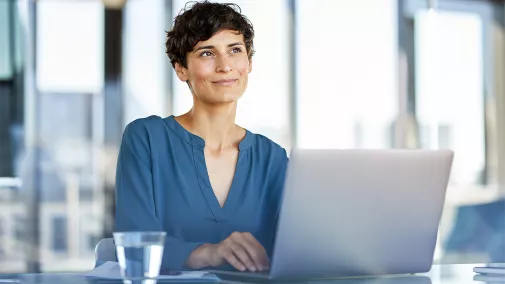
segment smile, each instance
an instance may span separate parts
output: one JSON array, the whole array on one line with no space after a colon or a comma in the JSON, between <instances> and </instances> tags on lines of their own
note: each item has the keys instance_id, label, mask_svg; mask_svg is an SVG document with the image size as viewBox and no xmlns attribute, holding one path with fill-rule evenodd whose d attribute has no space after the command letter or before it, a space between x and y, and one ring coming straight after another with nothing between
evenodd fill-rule
<instances>
[{"instance_id":1,"label":"smile","mask_svg":"<svg viewBox=\"0 0 505 284\"><path fill-rule=\"evenodd\" d=\"M234 84L237 80L238 79L226 79L222 80L214 81L213 84L221 86L229 86Z\"/></svg>"}]
</instances>

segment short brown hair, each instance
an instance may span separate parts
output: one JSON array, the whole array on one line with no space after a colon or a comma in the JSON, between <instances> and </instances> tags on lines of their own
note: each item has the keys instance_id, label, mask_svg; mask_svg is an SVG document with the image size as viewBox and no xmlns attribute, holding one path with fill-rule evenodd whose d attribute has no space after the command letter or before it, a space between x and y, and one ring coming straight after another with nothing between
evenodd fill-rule
<instances>
[{"instance_id":1,"label":"short brown hair","mask_svg":"<svg viewBox=\"0 0 505 284\"><path fill-rule=\"evenodd\" d=\"M166 52L173 66L178 63L187 68L187 61L186 54L191 51L198 42L207 40L212 37L215 33L221 30L227 29L236 31L244 36L244 40L248 56L251 58L254 53L253 41L254 35L254 30L252 24L245 16L241 14L241 8L236 4L228 3L224 4L218 3L212 3L206 0L202 2L188 2L185 7L174 20L173 28L166 33Z\"/></svg>"}]
</instances>

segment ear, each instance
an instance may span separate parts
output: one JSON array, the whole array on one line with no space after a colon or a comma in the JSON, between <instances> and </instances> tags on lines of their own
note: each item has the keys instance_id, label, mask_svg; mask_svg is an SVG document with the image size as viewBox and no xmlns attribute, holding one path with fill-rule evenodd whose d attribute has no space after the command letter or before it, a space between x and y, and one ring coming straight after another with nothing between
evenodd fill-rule
<instances>
[{"instance_id":1,"label":"ear","mask_svg":"<svg viewBox=\"0 0 505 284\"><path fill-rule=\"evenodd\" d=\"M187 69L180 64L179 63L175 63L175 66L174 66L176 73L178 77L181 81L186 82L188 79L188 74Z\"/></svg>"},{"instance_id":2,"label":"ear","mask_svg":"<svg viewBox=\"0 0 505 284\"><path fill-rule=\"evenodd\" d=\"M252 70L252 59L249 59L249 68L248 72L249 74Z\"/></svg>"}]
</instances>

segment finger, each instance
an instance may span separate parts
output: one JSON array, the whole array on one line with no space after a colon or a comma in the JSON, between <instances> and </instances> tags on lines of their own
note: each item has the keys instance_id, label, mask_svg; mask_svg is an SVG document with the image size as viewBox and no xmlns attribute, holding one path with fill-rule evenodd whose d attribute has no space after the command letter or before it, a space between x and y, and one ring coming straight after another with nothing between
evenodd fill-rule
<instances>
[{"instance_id":1,"label":"finger","mask_svg":"<svg viewBox=\"0 0 505 284\"><path fill-rule=\"evenodd\" d=\"M230 249L225 253L224 257L227 262L236 269L240 271L244 271L246 270L246 266L237 258L231 249Z\"/></svg>"},{"instance_id":2,"label":"finger","mask_svg":"<svg viewBox=\"0 0 505 284\"><path fill-rule=\"evenodd\" d=\"M259 244L259 243L251 241L244 235L246 234L242 234L242 235L237 237L236 242L238 243L245 249L249 256L252 260L257 270L264 270L267 265L266 260L266 255L262 246L257 244Z\"/></svg>"},{"instance_id":3,"label":"finger","mask_svg":"<svg viewBox=\"0 0 505 284\"><path fill-rule=\"evenodd\" d=\"M263 252L266 257L266 251L259 241L257 241L257 240L252 234L248 233L244 233L243 236L258 249Z\"/></svg>"},{"instance_id":4,"label":"finger","mask_svg":"<svg viewBox=\"0 0 505 284\"><path fill-rule=\"evenodd\" d=\"M269 269L269 262L268 257L264 248L256 239L253 235L247 232L246 233L234 232L230 237L230 239L244 247L244 248L249 255L257 269L261 271Z\"/></svg>"},{"instance_id":5,"label":"finger","mask_svg":"<svg viewBox=\"0 0 505 284\"><path fill-rule=\"evenodd\" d=\"M239 243L240 242L232 241L234 242L230 242L230 248L235 256L251 271L256 271L257 269L254 262L251 258L249 254L244 247L244 246Z\"/></svg>"},{"instance_id":6,"label":"finger","mask_svg":"<svg viewBox=\"0 0 505 284\"><path fill-rule=\"evenodd\" d=\"M255 256L253 256L253 260L257 260L262 267L263 269L267 269L269 265L269 262L268 257L266 251L263 246L259 243L253 235L249 233L245 233L244 232L243 237L250 245L250 246L254 247L255 251Z\"/></svg>"},{"instance_id":7,"label":"finger","mask_svg":"<svg viewBox=\"0 0 505 284\"><path fill-rule=\"evenodd\" d=\"M240 241L241 245L245 247L252 260L253 260L256 266L259 270L264 270L267 265L266 257L266 253L261 245L256 241L253 236L247 233L246 233L241 236Z\"/></svg>"}]
</instances>

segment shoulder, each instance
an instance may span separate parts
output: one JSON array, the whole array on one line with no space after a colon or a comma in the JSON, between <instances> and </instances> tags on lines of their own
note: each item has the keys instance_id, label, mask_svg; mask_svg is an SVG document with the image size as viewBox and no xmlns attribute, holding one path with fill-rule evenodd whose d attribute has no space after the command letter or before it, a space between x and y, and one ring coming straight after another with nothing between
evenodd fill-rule
<instances>
[{"instance_id":1,"label":"shoulder","mask_svg":"<svg viewBox=\"0 0 505 284\"><path fill-rule=\"evenodd\" d=\"M157 140L157 135L159 135L160 131L164 126L163 120L161 117L152 115L148 117L136 119L127 124L124 131L122 139L122 144L124 147L128 147L132 148L139 153L146 152L150 152L151 147L153 142Z\"/></svg>"},{"instance_id":2,"label":"shoulder","mask_svg":"<svg viewBox=\"0 0 505 284\"><path fill-rule=\"evenodd\" d=\"M154 115L143 118L139 118L134 120L127 124L126 129L125 127L124 135L137 136L142 136L147 134L164 123L162 118Z\"/></svg>"},{"instance_id":3,"label":"shoulder","mask_svg":"<svg viewBox=\"0 0 505 284\"><path fill-rule=\"evenodd\" d=\"M282 163L282 164L287 162L287 153L285 149L277 143L273 141L269 138L263 135L251 133L254 139L253 148L259 155L263 156L272 162L277 163Z\"/></svg>"},{"instance_id":4,"label":"shoulder","mask_svg":"<svg viewBox=\"0 0 505 284\"><path fill-rule=\"evenodd\" d=\"M272 140L269 138L261 134L256 134L252 133L253 136L255 141L256 146L261 148L268 149L277 153L286 153L285 149L277 143Z\"/></svg>"}]
</instances>

